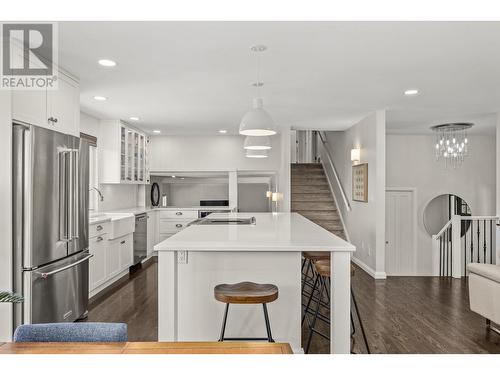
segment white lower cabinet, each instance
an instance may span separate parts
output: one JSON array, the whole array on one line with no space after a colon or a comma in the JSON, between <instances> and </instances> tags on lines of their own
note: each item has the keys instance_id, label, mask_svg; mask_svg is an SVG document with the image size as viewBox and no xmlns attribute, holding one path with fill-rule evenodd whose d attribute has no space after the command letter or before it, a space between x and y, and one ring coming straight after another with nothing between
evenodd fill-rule
<instances>
[{"instance_id":1,"label":"white lower cabinet","mask_svg":"<svg viewBox=\"0 0 500 375\"><path fill-rule=\"evenodd\" d=\"M103 283L106 279L106 252L107 234L103 234L89 239L89 251L93 256L89 262L89 290L91 291L96 288Z\"/></svg>"},{"instance_id":2,"label":"white lower cabinet","mask_svg":"<svg viewBox=\"0 0 500 375\"><path fill-rule=\"evenodd\" d=\"M109 223L98 224L90 225L89 231L92 237L89 240L89 251L94 257L90 258L89 273L89 288L91 297L113 283L118 276L124 274L133 263L133 233L127 234L121 237L110 240L108 239L109 233Z\"/></svg>"},{"instance_id":3,"label":"white lower cabinet","mask_svg":"<svg viewBox=\"0 0 500 375\"><path fill-rule=\"evenodd\" d=\"M133 262L133 234L129 234L114 241L118 241L119 250L120 270L122 270L132 266Z\"/></svg>"},{"instance_id":4,"label":"white lower cabinet","mask_svg":"<svg viewBox=\"0 0 500 375\"><path fill-rule=\"evenodd\" d=\"M106 275L107 279L111 278L119 274L121 269L120 258L120 245L119 240L108 241L106 252Z\"/></svg>"}]
</instances>

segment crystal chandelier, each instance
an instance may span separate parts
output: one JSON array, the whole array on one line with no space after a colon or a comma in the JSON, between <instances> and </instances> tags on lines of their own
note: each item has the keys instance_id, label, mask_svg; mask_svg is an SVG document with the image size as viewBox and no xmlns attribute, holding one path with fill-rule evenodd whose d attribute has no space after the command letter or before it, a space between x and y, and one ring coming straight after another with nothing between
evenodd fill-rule
<instances>
[{"instance_id":1,"label":"crystal chandelier","mask_svg":"<svg viewBox=\"0 0 500 375\"><path fill-rule=\"evenodd\" d=\"M437 162L443 158L446 167L450 166L455 168L461 165L468 153L469 142L467 136L467 129L471 128L474 125L471 123L450 123L446 124L443 124L430 127L436 134L436 141L434 147L435 154Z\"/></svg>"}]
</instances>

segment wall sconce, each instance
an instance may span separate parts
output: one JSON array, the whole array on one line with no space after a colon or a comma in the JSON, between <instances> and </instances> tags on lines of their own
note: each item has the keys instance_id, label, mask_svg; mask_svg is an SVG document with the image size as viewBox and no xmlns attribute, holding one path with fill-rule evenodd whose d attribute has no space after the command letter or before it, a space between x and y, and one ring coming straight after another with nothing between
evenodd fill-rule
<instances>
[{"instance_id":1,"label":"wall sconce","mask_svg":"<svg viewBox=\"0 0 500 375\"><path fill-rule=\"evenodd\" d=\"M272 193L273 195L272 191L267 191L266 194L266 198L272 198Z\"/></svg>"},{"instance_id":2,"label":"wall sconce","mask_svg":"<svg viewBox=\"0 0 500 375\"><path fill-rule=\"evenodd\" d=\"M271 201L275 203L272 211L273 213L277 213L278 211L278 203L281 199L282 201L283 194L279 192L272 192L271 199Z\"/></svg>"},{"instance_id":3,"label":"wall sconce","mask_svg":"<svg viewBox=\"0 0 500 375\"><path fill-rule=\"evenodd\" d=\"M360 159L360 149L358 148L353 148L355 149L351 149L351 161L357 163L359 163Z\"/></svg>"}]
</instances>

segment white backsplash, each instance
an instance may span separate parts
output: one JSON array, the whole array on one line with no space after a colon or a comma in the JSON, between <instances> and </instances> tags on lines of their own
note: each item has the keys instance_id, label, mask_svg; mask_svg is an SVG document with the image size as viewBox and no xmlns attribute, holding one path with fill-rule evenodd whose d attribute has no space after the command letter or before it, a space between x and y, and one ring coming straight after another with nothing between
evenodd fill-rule
<instances>
[{"instance_id":1,"label":"white backsplash","mask_svg":"<svg viewBox=\"0 0 500 375\"><path fill-rule=\"evenodd\" d=\"M137 206L138 185L116 184L100 184L100 189L104 197L104 200L99 202L99 211L107 212L114 210L123 209Z\"/></svg>"}]
</instances>

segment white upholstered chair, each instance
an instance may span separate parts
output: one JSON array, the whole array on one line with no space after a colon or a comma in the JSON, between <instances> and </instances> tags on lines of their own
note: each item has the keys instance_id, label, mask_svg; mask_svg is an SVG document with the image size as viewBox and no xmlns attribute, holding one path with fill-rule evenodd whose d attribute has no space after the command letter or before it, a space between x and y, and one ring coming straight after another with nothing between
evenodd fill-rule
<instances>
[{"instance_id":1,"label":"white upholstered chair","mask_svg":"<svg viewBox=\"0 0 500 375\"><path fill-rule=\"evenodd\" d=\"M491 327L491 322L500 325L500 266L496 265L486 264L472 263L468 265L469 275L469 291L470 309L475 312L486 318L486 323L488 328L500 334L500 330L492 325Z\"/></svg>"}]
</instances>

